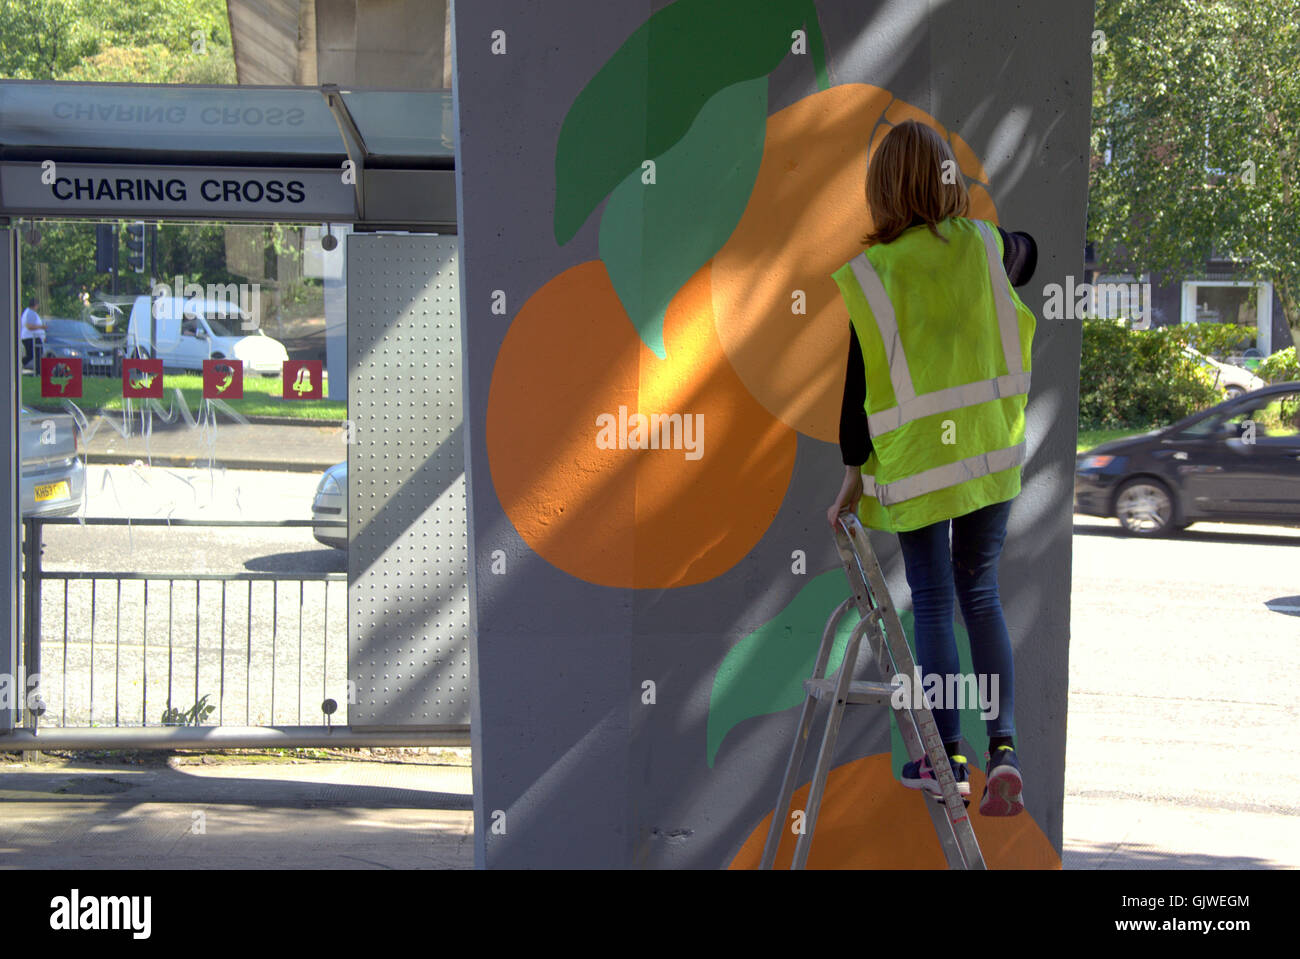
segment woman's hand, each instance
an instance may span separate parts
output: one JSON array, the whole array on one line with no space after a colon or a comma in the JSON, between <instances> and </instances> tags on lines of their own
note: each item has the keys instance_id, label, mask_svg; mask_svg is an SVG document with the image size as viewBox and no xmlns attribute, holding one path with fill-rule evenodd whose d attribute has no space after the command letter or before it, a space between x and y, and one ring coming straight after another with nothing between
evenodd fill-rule
<instances>
[{"instance_id":1,"label":"woman's hand","mask_svg":"<svg viewBox=\"0 0 1300 959\"><path fill-rule=\"evenodd\" d=\"M859 501L863 494L862 476L859 467L853 466L846 466L846 471L842 485L834 503L827 511L828 522L833 530L837 525L838 517L845 512L856 513Z\"/></svg>"}]
</instances>

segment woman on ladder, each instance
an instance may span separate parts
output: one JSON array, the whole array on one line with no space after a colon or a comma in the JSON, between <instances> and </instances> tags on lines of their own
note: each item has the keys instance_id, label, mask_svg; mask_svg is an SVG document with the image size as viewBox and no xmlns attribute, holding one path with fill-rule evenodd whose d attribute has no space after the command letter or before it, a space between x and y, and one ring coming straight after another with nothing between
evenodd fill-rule
<instances>
[{"instance_id":1,"label":"woman on ladder","mask_svg":"<svg viewBox=\"0 0 1300 959\"><path fill-rule=\"evenodd\" d=\"M833 528L843 512L856 512L865 527L897 533L912 596L917 663L924 675L939 674L945 691L963 687L947 679L960 673L953 623L955 591L967 629L979 690L993 690L985 707L989 749L980 814L1009 817L1023 811L1022 776L1015 749L1013 656L998 589L997 566L1025 455L1024 426L1035 318L1012 288L1029 282L1037 262L1036 244L1027 233L1009 234L988 222L968 219L970 199L948 143L931 127L909 120L893 128L878 146L867 171L866 196L873 223L864 252L833 274L850 313L851 335L840 428L844 481L827 517ZM960 746L958 702L931 704L961 794L970 795L969 771ZM902 785L940 794L928 757L904 765Z\"/></svg>"}]
</instances>

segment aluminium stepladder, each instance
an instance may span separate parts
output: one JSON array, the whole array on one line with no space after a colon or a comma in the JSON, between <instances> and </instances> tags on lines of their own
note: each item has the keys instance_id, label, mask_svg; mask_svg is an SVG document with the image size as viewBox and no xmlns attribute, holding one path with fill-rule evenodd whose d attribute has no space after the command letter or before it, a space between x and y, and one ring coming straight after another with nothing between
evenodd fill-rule
<instances>
[{"instance_id":1,"label":"aluminium stepladder","mask_svg":"<svg viewBox=\"0 0 1300 959\"><path fill-rule=\"evenodd\" d=\"M914 761L927 754L941 790L941 804L927 791L921 791L950 869L985 869L985 864L931 711L922 699L918 707L907 695L901 708L893 704L894 685L887 679L898 676L916 677L916 665L866 532L855 515L841 514L834 535L852 592L830 615L822 637L812 677L804 682L805 700L759 868L773 868L818 701L828 699L830 704L804 817L791 868L803 869L807 862L818 813L844 709L849 705L879 704L893 709L909 758ZM849 638L840 667L832 677L825 676L840 621L853 604L862 616ZM887 682L853 681L852 676L863 636L870 632L874 659Z\"/></svg>"}]
</instances>

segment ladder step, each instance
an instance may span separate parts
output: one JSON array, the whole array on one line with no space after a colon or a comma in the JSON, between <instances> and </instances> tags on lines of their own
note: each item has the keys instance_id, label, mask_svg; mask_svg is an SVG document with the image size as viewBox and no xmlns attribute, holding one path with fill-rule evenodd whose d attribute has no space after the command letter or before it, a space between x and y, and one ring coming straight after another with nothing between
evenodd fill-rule
<instances>
[{"instance_id":1,"label":"ladder step","mask_svg":"<svg viewBox=\"0 0 1300 959\"><path fill-rule=\"evenodd\" d=\"M851 705L866 704L889 704L896 687L889 683L865 681L851 681L846 702ZM834 699L838 680L831 678L805 680L803 684L805 691L817 699Z\"/></svg>"}]
</instances>

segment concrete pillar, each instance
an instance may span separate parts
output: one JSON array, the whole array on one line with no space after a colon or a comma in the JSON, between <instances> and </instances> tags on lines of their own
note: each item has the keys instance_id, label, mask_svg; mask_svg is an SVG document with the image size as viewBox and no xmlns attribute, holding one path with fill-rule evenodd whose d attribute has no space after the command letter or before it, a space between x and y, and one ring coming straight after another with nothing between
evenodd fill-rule
<instances>
[{"instance_id":1,"label":"concrete pillar","mask_svg":"<svg viewBox=\"0 0 1300 959\"><path fill-rule=\"evenodd\" d=\"M1079 326L1042 320L1043 284L1082 279L1087 182L1092 4L1065 0L1043 16L1024 4L968 4L945 0L679 3L491 0L455 8L466 388L472 540L471 600L476 630L472 711L477 864L492 867L743 867L755 864L796 722L801 689L825 618L848 589L823 518L843 475L835 437L848 332L829 273L853 256L866 221L862 185L868 146L892 124L914 116L949 134L974 201L972 215L1034 234L1041 250L1036 279L1021 295L1039 317L1027 427L1029 454L1001 565L1002 594L1016 655L1016 719L1029 814L975 825L991 865L1059 868L1062 832L1072 498ZM920 799L894 782L900 760L887 712L849 714L839 741L810 866L939 866L938 845ZM894 598L909 621L910 601L895 535L872 534ZM962 731L978 751L984 728L968 709ZM651 449L636 414L662 418Z\"/></svg>"},{"instance_id":2,"label":"concrete pillar","mask_svg":"<svg viewBox=\"0 0 1300 959\"><path fill-rule=\"evenodd\" d=\"M446 0L230 0L228 5L237 72L240 84L315 85L331 81L345 87L445 89L450 87L450 46L447 37L450 8Z\"/></svg>"}]
</instances>

